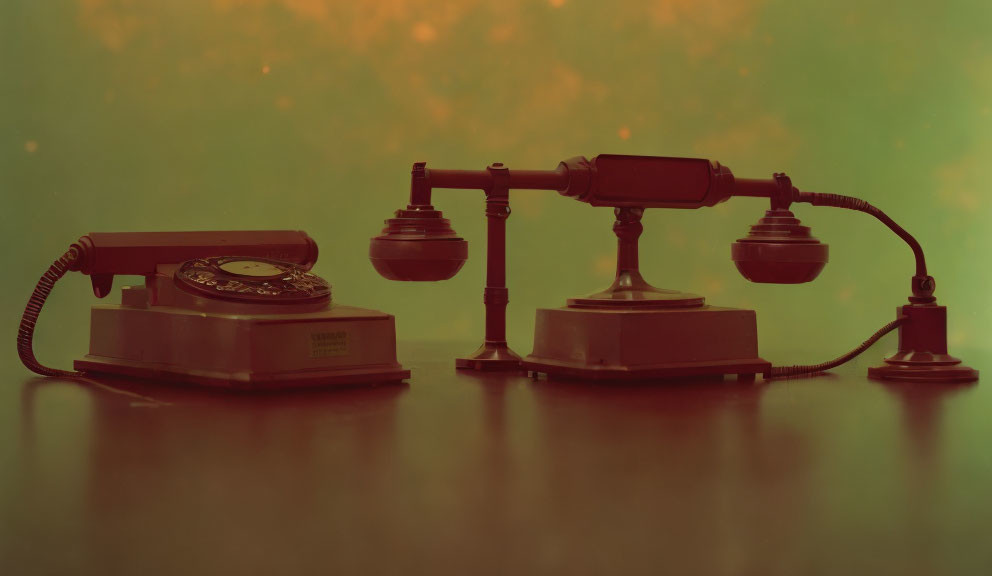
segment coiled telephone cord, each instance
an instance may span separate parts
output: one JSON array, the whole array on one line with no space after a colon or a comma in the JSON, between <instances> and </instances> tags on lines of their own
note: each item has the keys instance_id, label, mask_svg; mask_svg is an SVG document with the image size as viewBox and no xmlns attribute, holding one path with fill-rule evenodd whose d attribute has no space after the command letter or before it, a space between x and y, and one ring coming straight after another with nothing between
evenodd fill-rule
<instances>
[{"instance_id":1,"label":"coiled telephone cord","mask_svg":"<svg viewBox=\"0 0 992 576\"><path fill-rule=\"evenodd\" d=\"M83 372L60 370L47 367L41 364L36 358L33 351L33 335L42 308L56 282L64 276L78 257L78 251L74 246L54 262L39 280L30 298L22 316L19 327L17 339L17 348L19 357L23 364L31 371L43 376L66 377L75 377L82 376Z\"/></svg>"}]
</instances>

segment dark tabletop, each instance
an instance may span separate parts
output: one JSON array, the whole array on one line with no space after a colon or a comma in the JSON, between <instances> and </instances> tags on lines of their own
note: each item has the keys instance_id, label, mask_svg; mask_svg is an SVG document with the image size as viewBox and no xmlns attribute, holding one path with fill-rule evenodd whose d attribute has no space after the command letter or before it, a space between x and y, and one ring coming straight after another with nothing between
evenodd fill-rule
<instances>
[{"instance_id":1,"label":"dark tabletop","mask_svg":"<svg viewBox=\"0 0 992 576\"><path fill-rule=\"evenodd\" d=\"M86 383L32 378L20 365L4 367L0 399L0 574L728 574L992 574L992 387L988 385L883 384L867 380L864 371L885 353L876 348L827 376L769 383L697 382L614 386L455 372L452 359L473 344L401 344L400 359L414 374L407 385L284 394L234 394L108 379ZM992 376L992 353L956 350L973 367Z\"/></svg>"}]
</instances>

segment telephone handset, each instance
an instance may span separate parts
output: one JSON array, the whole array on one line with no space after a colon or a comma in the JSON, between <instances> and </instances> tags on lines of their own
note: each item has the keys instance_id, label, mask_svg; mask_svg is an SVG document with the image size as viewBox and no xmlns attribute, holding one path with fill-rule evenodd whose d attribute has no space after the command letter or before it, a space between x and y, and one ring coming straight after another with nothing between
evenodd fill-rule
<instances>
[{"instance_id":1,"label":"telephone handset","mask_svg":"<svg viewBox=\"0 0 992 576\"><path fill-rule=\"evenodd\" d=\"M22 317L18 337L18 353L25 366L40 375L70 377L91 373L174 380L198 384L253 389L356 384L398 381L410 376L396 360L394 316L376 311L332 304L330 284L310 271L317 258L317 244L302 231L212 231L204 232L94 233L81 237L41 278ZM33 353L33 333L43 305L55 283L69 270L90 275L95 296L102 299L110 293L115 275L144 275L145 285L122 288L120 305L93 306L89 354L74 363L75 372L44 367Z\"/></svg>"}]
</instances>

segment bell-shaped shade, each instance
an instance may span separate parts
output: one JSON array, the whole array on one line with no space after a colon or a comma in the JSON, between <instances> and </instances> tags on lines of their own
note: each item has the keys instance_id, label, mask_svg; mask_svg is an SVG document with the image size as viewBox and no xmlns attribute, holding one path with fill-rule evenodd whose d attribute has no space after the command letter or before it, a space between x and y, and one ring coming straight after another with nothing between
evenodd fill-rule
<instances>
[{"instance_id":1,"label":"bell-shaped shade","mask_svg":"<svg viewBox=\"0 0 992 576\"><path fill-rule=\"evenodd\" d=\"M388 219L382 234L371 239L369 255L374 268L384 277L391 280L414 281L436 281L450 279L460 270L467 258L467 242L456 235L448 220L442 217L442 213L430 208L398 210L395 218Z\"/></svg>"},{"instance_id":2,"label":"bell-shaped shade","mask_svg":"<svg viewBox=\"0 0 992 576\"><path fill-rule=\"evenodd\" d=\"M800 225L800 221L788 210L777 209L767 211L757 224L752 226L747 237L737 240L731 247L732 258L739 272L748 280L758 283L794 284L809 282L817 277L828 261L828 246L812 236L808 227Z\"/></svg>"}]
</instances>

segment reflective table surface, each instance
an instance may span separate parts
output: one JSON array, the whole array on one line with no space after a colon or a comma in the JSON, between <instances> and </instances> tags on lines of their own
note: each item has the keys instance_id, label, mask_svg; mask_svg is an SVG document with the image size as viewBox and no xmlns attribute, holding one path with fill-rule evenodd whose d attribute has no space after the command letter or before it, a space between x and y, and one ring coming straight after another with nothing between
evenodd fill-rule
<instances>
[{"instance_id":1,"label":"reflective table surface","mask_svg":"<svg viewBox=\"0 0 992 576\"><path fill-rule=\"evenodd\" d=\"M33 378L19 365L3 367L0 405L0 574L762 574L992 574L992 389L991 385L884 384L867 380L865 370L885 353L877 347L829 375L797 380L745 383L734 380L615 386L529 379L526 374L456 373L452 361L474 344L401 344L400 361L414 372L408 384L372 388L274 394L239 394L115 380L76 382ZM970 366L992 376L992 353L957 350Z\"/></svg>"}]
</instances>

